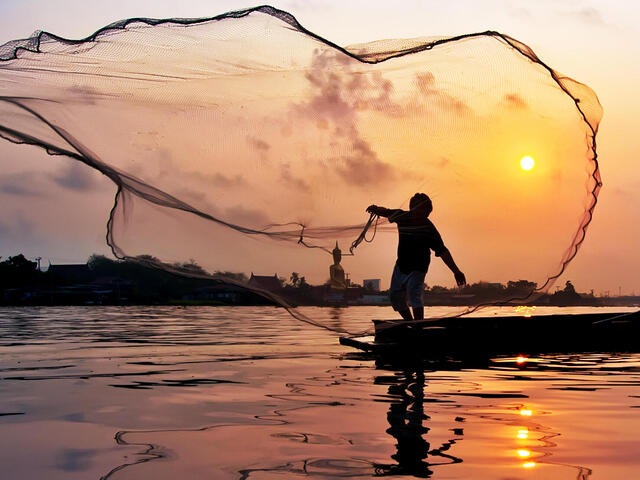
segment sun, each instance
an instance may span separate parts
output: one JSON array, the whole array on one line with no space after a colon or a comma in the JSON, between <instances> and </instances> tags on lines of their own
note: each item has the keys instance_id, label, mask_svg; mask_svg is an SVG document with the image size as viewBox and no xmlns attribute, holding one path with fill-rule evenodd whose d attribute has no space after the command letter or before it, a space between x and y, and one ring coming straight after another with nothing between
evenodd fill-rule
<instances>
[{"instance_id":1,"label":"sun","mask_svg":"<svg viewBox=\"0 0 640 480\"><path fill-rule=\"evenodd\" d=\"M524 156L520 161L520 165L523 170L528 171L532 170L535 164L535 163L534 159L530 156Z\"/></svg>"}]
</instances>

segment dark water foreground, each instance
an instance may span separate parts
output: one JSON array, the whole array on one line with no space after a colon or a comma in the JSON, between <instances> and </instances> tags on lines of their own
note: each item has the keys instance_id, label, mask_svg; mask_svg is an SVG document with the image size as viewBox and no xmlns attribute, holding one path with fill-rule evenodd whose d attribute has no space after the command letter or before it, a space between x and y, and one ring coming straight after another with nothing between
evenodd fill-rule
<instances>
[{"instance_id":1,"label":"dark water foreground","mask_svg":"<svg viewBox=\"0 0 640 480\"><path fill-rule=\"evenodd\" d=\"M514 356L470 364L449 361L424 365L386 366L338 344L336 333L297 322L279 308L65 307L61 308L0 309L0 477L10 479L176 479L252 479L409 477L447 479L640 479L640 355L592 353L549 355L518 363ZM353 307L346 309L307 308L305 312L333 327L361 330L368 327L370 318L393 318L390 308Z\"/></svg>"}]
</instances>

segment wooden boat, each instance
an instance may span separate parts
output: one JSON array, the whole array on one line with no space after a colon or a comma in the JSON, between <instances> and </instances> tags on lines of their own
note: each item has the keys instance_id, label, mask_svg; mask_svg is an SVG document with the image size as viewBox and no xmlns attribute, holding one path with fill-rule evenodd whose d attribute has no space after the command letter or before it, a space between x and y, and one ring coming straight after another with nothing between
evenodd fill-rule
<instances>
[{"instance_id":1,"label":"wooden boat","mask_svg":"<svg viewBox=\"0 0 640 480\"><path fill-rule=\"evenodd\" d=\"M364 336L340 337L340 343L376 355L417 357L450 355L461 356L507 354L523 354L603 351L614 352L640 352L640 311L635 312L540 315L525 316L459 317L427 320L419 322L373 320L376 335Z\"/></svg>"}]
</instances>

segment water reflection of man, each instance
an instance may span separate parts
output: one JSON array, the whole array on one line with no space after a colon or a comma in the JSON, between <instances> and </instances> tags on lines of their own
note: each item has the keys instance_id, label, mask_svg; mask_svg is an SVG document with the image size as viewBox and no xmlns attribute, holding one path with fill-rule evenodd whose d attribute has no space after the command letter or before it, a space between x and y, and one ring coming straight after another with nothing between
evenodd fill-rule
<instances>
[{"instance_id":1,"label":"water reflection of man","mask_svg":"<svg viewBox=\"0 0 640 480\"><path fill-rule=\"evenodd\" d=\"M466 282L465 276L457 266L434 224L428 218L433 209L431 199L425 193L416 193L410 200L410 210L406 211L371 205L367 208L367 212L388 218L390 223L397 223L399 236L397 255L397 259L393 272L390 290L390 298L393 308L406 320L422 320L424 316L424 307L422 296L424 288L424 281L430 262L430 250L433 250L436 256L440 257L453 273L457 284L462 287ZM412 307L413 315L409 309L408 304Z\"/></svg>"},{"instance_id":2,"label":"water reflection of man","mask_svg":"<svg viewBox=\"0 0 640 480\"><path fill-rule=\"evenodd\" d=\"M422 424L424 420L429 420L429 416L424 413L424 395L425 379L423 370L419 368L414 370L407 370L403 372L403 376L389 386L388 392L392 399L387 415L387 419L390 427L385 431L395 438L397 452L391 456L397 463L396 465L376 465L377 473L384 476L391 475L409 475L419 478L430 478L434 473L429 467L433 465L444 464L461 463L461 459L445 453L456 441L452 439L436 449L430 450L430 444L423 436L431 430ZM444 457L445 462L431 463L425 460L430 456Z\"/></svg>"},{"instance_id":3,"label":"water reflection of man","mask_svg":"<svg viewBox=\"0 0 640 480\"><path fill-rule=\"evenodd\" d=\"M415 373L415 378L412 377L410 372L405 372L405 383L389 387L389 394L395 393L400 397L398 402L391 402L387 416L390 427L385 431L397 440L397 452L391 457L398 462L396 473L410 474L422 478L430 477L433 472L428 468L428 464L424 461L428 455L430 444L422 436L429 431L428 427L423 426L423 420L430 418L424 414L423 406L424 396L424 375L421 371Z\"/></svg>"}]
</instances>

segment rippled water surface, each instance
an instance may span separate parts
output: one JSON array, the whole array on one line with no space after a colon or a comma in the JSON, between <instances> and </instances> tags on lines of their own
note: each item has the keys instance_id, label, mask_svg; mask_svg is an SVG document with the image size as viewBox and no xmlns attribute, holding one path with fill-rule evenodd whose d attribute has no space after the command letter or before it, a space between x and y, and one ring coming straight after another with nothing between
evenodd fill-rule
<instances>
[{"instance_id":1,"label":"rippled water surface","mask_svg":"<svg viewBox=\"0 0 640 480\"><path fill-rule=\"evenodd\" d=\"M466 365L451 359L422 365L388 366L339 343L337 333L297 322L280 308L144 307L67 307L55 308L0 309L0 460L3 479L240 479L416 477L442 479L640 479L640 354L591 353L547 355L519 363L511 356ZM387 307L352 307L344 309L303 308L303 312L330 327L355 331L367 329L372 318L394 318ZM432 314L447 314L447 308L432 309ZM497 309L483 314L508 313Z\"/></svg>"}]
</instances>

